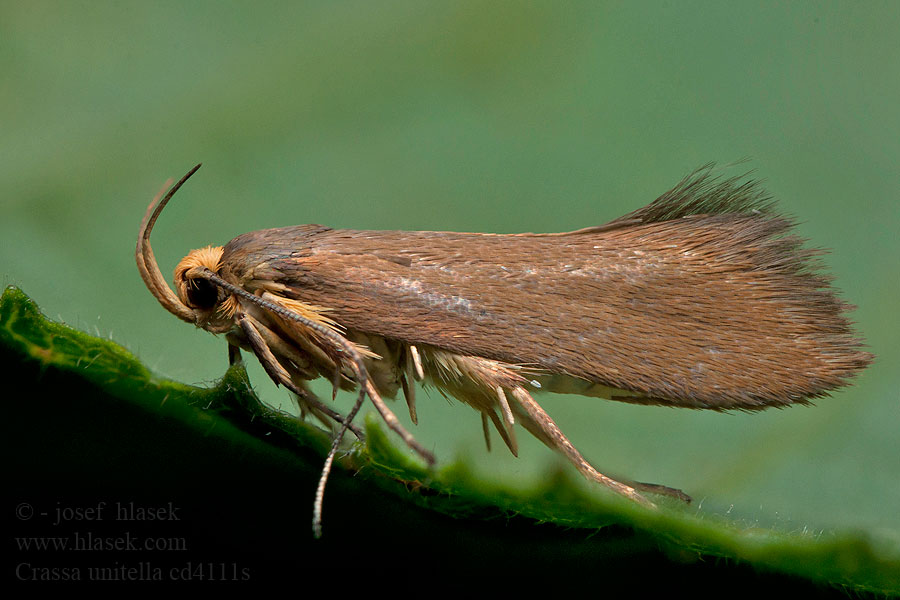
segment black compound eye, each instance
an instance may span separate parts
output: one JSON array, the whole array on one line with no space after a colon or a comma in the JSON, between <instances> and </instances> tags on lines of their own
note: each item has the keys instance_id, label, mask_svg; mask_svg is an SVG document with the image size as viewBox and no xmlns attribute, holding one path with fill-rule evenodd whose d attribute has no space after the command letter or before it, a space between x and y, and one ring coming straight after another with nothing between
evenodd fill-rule
<instances>
[{"instance_id":1,"label":"black compound eye","mask_svg":"<svg viewBox=\"0 0 900 600\"><path fill-rule=\"evenodd\" d=\"M193 308L206 309L212 308L218 301L218 288L206 279L197 278L189 280L186 287L187 299L189 303Z\"/></svg>"}]
</instances>

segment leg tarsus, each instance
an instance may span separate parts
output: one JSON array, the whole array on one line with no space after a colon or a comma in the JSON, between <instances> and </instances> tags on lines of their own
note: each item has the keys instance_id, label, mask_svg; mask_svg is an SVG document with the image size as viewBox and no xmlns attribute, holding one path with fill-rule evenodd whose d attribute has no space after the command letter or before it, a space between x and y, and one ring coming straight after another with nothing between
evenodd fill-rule
<instances>
[{"instance_id":1,"label":"leg tarsus","mask_svg":"<svg viewBox=\"0 0 900 600\"><path fill-rule=\"evenodd\" d=\"M587 462L577 449L570 442L551 418L538 404L524 388L517 387L512 390L513 397L521 408L520 421L527 429L547 445L559 451L569 459L573 464L584 476L605 486L612 490L649 508L657 508L654 504L639 493L636 488L648 491L656 491L655 485L653 490L617 481L599 472Z\"/></svg>"},{"instance_id":2,"label":"leg tarsus","mask_svg":"<svg viewBox=\"0 0 900 600\"><path fill-rule=\"evenodd\" d=\"M404 443L425 460L429 467L433 467L436 461L433 453L424 448L400 423L396 416L386 405L372 382L368 378L364 378L363 381L365 392L369 397L377 410L388 427L403 439Z\"/></svg>"},{"instance_id":3,"label":"leg tarsus","mask_svg":"<svg viewBox=\"0 0 900 600\"><path fill-rule=\"evenodd\" d=\"M482 411L481 416L482 427L484 439L487 451L490 452L491 450L491 438L489 424L487 415Z\"/></svg>"},{"instance_id":4,"label":"leg tarsus","mask_svg":"<svg viewBox=\"0 0 900 600\"><path fill-rule=\"evenodd\" d=\"M247 315L240 315L238 321L254 353L269 376L277 384L282 385L299 396L312 407L320 411L341 424L348 422L339 413L322 403L302 388L296 385L291 378L290 374L270 350L258 328L256 320L252 317ZM360 429L351 423L347 423L347 427L360 439L364 439L364 434Z\"/></svg>"},{"instance_id":5,"label":"leg tarsus","mask_svg":"<svg viewBox=\"0 0 900 600\"><path fill-rule=\"evenodd\" d=\"M692 503L692 498L681 490L658 484L630 481L626 481L631 487L644 492L655 494L669 496L688 504Z\"/></svg>"},{"instance_id":6,"label":"leg tarsus","mask_svg":"<svg viewBox=\"0 0 900 600\"><path fill-rule=\"evenodd\" d=\"M410 418L413 424L418 424L416 405L416 394L414 381L410 381L409 373L405 372L400 372L400 380L404 397L408 407Z\"/></svg>"},{"instance_id":7,"label":"leg tarsus","mask_svg":"<svg viewBox=\"0 0 900 600\"><path fill-rule=\"evenodd\" d=\"M236 364L242 363L242 356L240 350L240 348L236 345L229 343L228 346L228 354L229 366L233 366Z\"/></svg>"},{"instance_id":8,"label":"leg tarsus","mask_svg":"<svg viewBox=\"0 0 900 600\"><path fill-rule=\"evenodd\" d=\"M518 457L518 446L517 441L513 427L508 427L503 423L495 412L492 411L487 413L487 415L493 423L497 431L512 454L516 457Z\"/></svg>"}]
</instances>

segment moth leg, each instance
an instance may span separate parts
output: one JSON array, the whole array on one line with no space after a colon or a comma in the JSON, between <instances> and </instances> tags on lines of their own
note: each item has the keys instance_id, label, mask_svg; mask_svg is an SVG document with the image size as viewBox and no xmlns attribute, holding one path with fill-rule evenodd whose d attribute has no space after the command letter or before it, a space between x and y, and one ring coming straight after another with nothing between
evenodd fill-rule
<instances>
[{"instance_id":1,"label":"moth leg","mask_svg":"<svg viewBox=\"0 0 900 600\"><path fill-rule=\"evenodd\" d=\"M439 387L482 412L482 427L487 429L487 419L491 420L513 454L517 456L517 444L514 433L515 417L506 392L512 392L523 426L549 447L559 451L570 460L583 475L645 505L653 505L638 493L638 489L658 493L665 493L683 499L688 498L681 492L664 486L617 481L596 471L584 458L559 429L550 417L531 397L523 386L528 381L519 367L485 358L459 355L428 347L426 354L429 367L435 368L430 379ZM503 422L497 415L498 410L503 417Z\"/></svg>"},{"instance_id":2,"label":"moth leg","mask_svg":"<svg viewBox=\"0 0 900 600\"><path fill-rule=\"evenodd\" d=\"M335 422L343 422L338 418L340 414L322 403L305 385L305 380L316 378L318 374L312 364L311 358L295 348L267 326L252 316L246 316L261 335L266 346L271 349L275 358L288 373L292 382L299 390L291 389L293 399L298 407L302 418L309 414L313 416L328 429L333 429ZM359 429L353 429L354 435L359 433Z\"/></svg>"},{"instance_id":3,"label":"moth leg","mask_svg":"<svg viewBox=\"0 0 900 600\"><path fill-rule=\"evenodd\" d=\"M497 415L495 411L482 412L482 419L486 415L491 421L511 453L516 457L518 457L518 448L517 441L514 430L510 427L506 428Z\"/></svg>"},{"instance_id":4,"label":"moth leg","mask_svg":"<svg viewBox=\"0 0 900 600\"><path fill-rule=\"evenodd\" d=\"M270 349L258 327L262 327L264 332L267 328L249 315L240 314L237 319L250 345L264 369L275 383L282 385L302 398L306 402L337 422L343 424L345 419L340 413L323 404L302 388L297 386L292 379L290 374L277 359ZM363 432L357 427L352 424L348 424L348 428L361 440L365 437Z\"/></svg>"},{"instance_id":5,"label":"moth leg","mask_svg":"<svg viewBox=\"0 0 900 600\"><path fill-rule=\"evenodd\" d=\"M688 504L692 502L692 497L680 490L659 484L652 484L622 479L624 480L621 481L639 490L652 493L671 496Z\"/></svg>"},{"instance_id":6,"label":"moth leg","mask_svg":"<svg viewBox=\"0 0 900 600\"><path fill-rule=\"evenodd\" d=\"M336 419L332 415L339 415L343 421L347 418L342 416L336 411L327 412L318 407L325 406L313 392L306 387L304 380L296 376L286 364L279 359L282 364L291 374L291 378L295 385L303 391L303 395L299 395L291 389L291 394L299 409L301 418L305 419L307 415L311 415L327 429L334 433L336 429L336 425L343 422ZM357 438L361 440L365 438Z\"/></svg>"},{"instance_id":7,"label":"moth leg","mask_svg":"<svg viewBox=\"0 0 900 600\"><path fill-rule=\"evenodd\" d=\"M273 348L277 354L275 358L288 374L293 387L281 381L277 381L292 391L301 407L301 412L309 412L330 430L335 422L341 424L347 419L340 413L320 401L304 384L304 380L314 378L317 374L311 371L310 358L303 356L277 334L253 317L247 316L251 323L261 334L267 348ZM359 440L364 440L365 436L361 429L351 423L348 427Z\"/></svg>"},{"instance_id":8,"label":"moth leg","mask_svg":"<svg viewBox=\"0 0 900 600\"><path fill-rule=\"evenodd\" d=\"M486 413L482 412L481 417L483 433L487 451L490 452L491 450L491 440L490 429Z\"/></svg>"},{"instance_id":9,"label":"moth leg","mask_svg":"<svg viewBox=\"0 0 900 600\"><path fill-rule=\"evenodd\" d=\"M293 374L294 366L290 363L286 364L282 359L276 356L276 358L289 373L293 382L304 393L298 394L292 391L292 396L299 411L301 419L305 419L307 414L311 414L328 429L333 429L335 421L307 401L310 397L315 398L311 391L306 388L302 380ZM246 340L233 333L225 335L229 348L229 357L230 367L243 361L240 351L241 346L247 347L249 345ZM271 346L273 342L269 341L268 329L258 323L258 328L266 343Z\"/></svg>"},{"instance_id":10,"label":"moth leg","mask_svg":"<svg viewBox=\"0 0 900 600\"><path fill-rule=\"evenodd\" d=\"M234 366L234 365L242 362L242 358L239 345L238 345L230 340L228 340L228 354L229 366ZM228 336L225 337L228 339Z\"/></svg>"},{"instance_id":11,"label":"moth leg","mask_svg":"<svg viewBox=\"0 0 900 600\"><path fill-rule=\"evenodd\" d=\"M509 404L506 395L502 386L499 385L495 388L498 399L506 424L510 427L510 432L515 423L515 420Z\"/></svg>"},{"instance_id":12,"label":"moth leg","mask_svg":"<svg viewBox=\"0 0 900 600\"><path fill-rule=\"evenodd\" d=\"M415 424L418 425L416 406L415 384L409 382L408 373L401 373L400 378L402 389L408 408L411 421Z\"/></svg>"},{"instance_id":13,"label":"moth leg","mask_svg":"<svg viewBox=\"0 0 900 600\"><path fill-rule=\"evenodd\" d=\"M654 504L638 493L635 488L610 478L597 471L590 465L566 437L551 418L538 404L524 388L518 387L512 389L512 394L517 403L523 410L523 414L526 418L521 419L523 426L547 445L558 450L565 455L584 476L606 486L614 491L650 508L655 508Z\"/></svg>"},{"instance_id":14,"label":"moth leg","mask_svg":"<svg viewBox=\"0 0 900 600\"><path fill-rule=\"evenodd\" d=\"M517 442L512 429L508 431L499 420L495 412L485 411L481 413L482 428L487 451L491 452L491 440L490 427L489 423L492 422L506 444L510 451L514 456L518 457L518 451Z\"/></svg>"},{"instance_id":15,"label":"moth leg","mask_svg":"<svg viewBox=\"0 0 900 600\"><path fill-rule=\"evenodd\" d=\"M370 399L387 426L403 440L406 445L418 454L432 467L435 462L435 456L420 444L403 426L381 397L380 387L384 388L386 394L392 398L400 384L397 380L399 374L381 370L378 361L370 368L366 366L366 362L381 357L389 357L393 355L393 351L385 345L384 340L377 336L365 336L357 332L354 338L375 347L379 350L370 356L364 356L354 343L359 343L339 335L329 336L321 340L328 343L341 358L337 359L341 367L352 371L356 378L356 383ZM398 362L395 358L392 363ZM381 347L376 346L380 343Z\"/></svg>"},{"instance_id":16,"label":"moth leg","mask_svg":"<svg viewBox=\"0 0 900 600\"><path fill-rule=\"evenodd\" d=\"M293 322L295 331L299 325L314 331L321 342L328 345L334 355L344 358L337 359L345 366L352 370L364 394L368 395L388 427L400 436L407 445L421 456L429 465L433 465L435 461L434 455L418 443L413 436L403 428L396 416L387 407L369 377L363 362L364 350L359 349L348 339L328 326L305 317L285 305L286 299L278 297L266 292L259 298L241 288L228 283L207 269L206 277L215 284L262 307L273 311L274 316L284 323ZM243 330L256 330L247 320L248 315L240 314L238 320ZM296 342L310 345L303 331L297 331ZM264 344L260 344L262 354L272 354ZM336 363L326 356L328 360L322 364ZM257 331L255 336L261 341ZM288 388L293 389L293 384Z\"/></svg>"},{"instance_id":17,"label":"moth leg","mask_svg":"<svg viewBox=\"0 0 900 600\"><path fill-rule=\"evenodd\" d=\"M335 366L332 377L332 403L336 400L338 392L340 388L341 380L341 369Z\"/></svg>"},{"instance_id":18,"label":"moth leg","mask_svg":"<svg viewBox=\"0 0 900 600\"><path fill-rule=\"evenodd\" d=\"M503 389L518 386L526 380L509 365L480 357L465 356L429 347L419 348L417 354L423 357L428 368L429 381L443 392L452 396L473 407L481 413L484 427L489 419L513 455L518 456L518 448L514 428L515 419ZM497 414L498 408L503 416L502 422ZM488 437L485 444L490 445Z\"/></svg>"},{"instance_id":19,"label":"moth leg","mask_svg":"<svg viewBox=\"0 0 900 600\"><path fill-rule=\"evenodd\" d=\"M692 498L680 490L663 485L646 483L623 479L618 481L601 474L594 469L573 446L543 409L534 400L527 391L520 387L513 390L513 395L526 412L521 419L523 425L536 437L549 447L560 451L587 477L614 488L605 481L611 481L640 491L671 496L687 503L691 502ZM522 404L523 399L540 413L541 417L537 418Z\"/></svg>"},{"instance_id":20,"label":"moth leg","mask_svg":"<svg viewBox=\"0 0 900 600\"><path fill-rule=\"evenodd\" d=\"M416 380L420 381L424 379L424 371L421 358L418 349L415 345L410 344L408 347L409 351L408 358L408 365L411 361L414 371Z\"/></svg>"},{"instance_id":21,"label":"moth leg","mask_svg":"<svg viewBox=\"0 0 900 600\"><path fill-rule=\"evenodd\" d=\"M433 454L422 446L401 424L394 413L387 407L380 395L371 381L368 377L362 377L359 372L357 376L364 380L364 384L366 393L370 398L376 409L390 429L402 438L404 443L425 459L429 466L433 466L435 462L435 458Z\"/></svg>"},{"instance_id":22,"label":"moth leg","mask_svg":"<svg viewBox=\"0 0 900 600\"><path fill-rule=\"evenodd\" d=\"M288 371L297 371L299 378L308 380L317 378L318 373L310 357L287 342L278 334L256 318L249 315L245 316L262 337L265 344Z\"/></svg>"}]
</instances>

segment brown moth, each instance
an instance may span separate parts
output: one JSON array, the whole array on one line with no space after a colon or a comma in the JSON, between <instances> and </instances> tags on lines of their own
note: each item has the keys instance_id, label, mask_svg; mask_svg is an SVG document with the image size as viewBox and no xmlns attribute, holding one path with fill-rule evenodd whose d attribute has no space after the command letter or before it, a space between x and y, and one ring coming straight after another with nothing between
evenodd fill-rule
<instances>
[{"instance_id":1,"label":"brown moth","mask_svg":"<svg viewBox=\"0 0 900 600\"><path fill-rule=\"evenodd\" d=\"M245 233L224 245L191 251L175 268L175 294L162 278L149 242L151 230L166 204L199 165L148 206L139 234L135 257L143 280L162 306L183 320L227 338L231 363L240 359L240 348L254 353L272 380L294 392L302 412L339 428L321 478L315 505L314 530L320 534L323 487L345 430L364 435L351 422L367 395L389 427L431 465L435 458L409 434L382 400L403 391L413 423L417 422L414 381L422 381L480 411L487 447L492 426L513 454L517 454L515 423L567 457L584 476L648 506L640 491L669 494L690 501L682 492L659 485L613 480L589 464L531 395L537 390L584 395L632 403L723 410L751 410L805 403L844 385L872 361L844 314L850 307L837 298L814 258L819 252L801 248L802 240L790 233L793 222L774 213L771 201L755 180L715 177L711 164L701 168L647 206L604 225L564 233L507 235L474 233L337 230L314 224ZM323 375L338 389L359 389L359 398L349 415L342 415L315 397L304 383Z\"/></svg>"}]
</instances>

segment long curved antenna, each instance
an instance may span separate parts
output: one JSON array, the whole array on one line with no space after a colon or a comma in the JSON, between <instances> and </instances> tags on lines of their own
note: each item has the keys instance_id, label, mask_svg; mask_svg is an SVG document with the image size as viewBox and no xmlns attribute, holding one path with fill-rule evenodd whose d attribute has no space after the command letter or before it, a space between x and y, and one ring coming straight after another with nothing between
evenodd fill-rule
<instances>
[{"instance_id":1,"label":"long curved antenna","mask_svg":"<svg viewBox=\"0 0 900 600\"><path fill-rule=\"evenodd\" d=\"M148 207L141 224L135 255L138 268L142 278L148 288L164 308L179 318L190 323L195 323L195 314L191 309L182 303L163 278L152 250L149 238L153 227L162 210L182 185L200 168L201 164L198 164L176 183L158 203L159 198L170 184L171 179L157 195Z\"/></svg>"}]
</instances>

